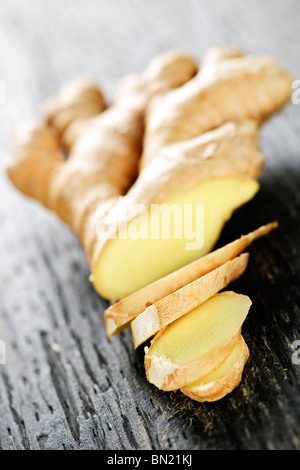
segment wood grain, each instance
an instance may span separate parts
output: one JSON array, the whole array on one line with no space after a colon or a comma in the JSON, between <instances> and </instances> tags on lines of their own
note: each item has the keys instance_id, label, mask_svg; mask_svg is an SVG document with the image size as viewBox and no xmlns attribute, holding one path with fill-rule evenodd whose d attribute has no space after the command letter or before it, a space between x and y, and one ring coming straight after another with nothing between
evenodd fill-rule
<instances>
[{"instance_id":1,"label":"wood grain","mask_svg":"<svg viewBox=\"0 0 300 470\"><path fill-rule=\"evenodd\" d=\"M268 237L257 241L250 249L250 261L246 274L231 287L251 297L253 305L242 331L252 353L245 369L242 383L231 395L213 404L199 404L178 393L162 393L145 381L142 350L134 351L129 331L123 332L110 343L106 338L103 315L106 304L94 291L88 280L89 274L85 256L73 234L51 214L34 202L24 198L12 188L2 171L0 177L0 337L7 345L7 364L0 367L0 449L183 449L300 449L300 365L292 363L293 341L300 338L300 223L300 163L299 159L300 107L292 104L263 127L261 143L266 162L259 193L253 201L236 213L224 231L219 244L228 242L267 222L277 219L280 227ZM178 48L199 58L210 45L232 44L248 52L270 54L291 71L295 79L300 78L299 45L300 35L298 27L300 8L298 0L241 2L237 0L221 1L171 0L144 2L137 0L86 1L31 0L30 4L17 0L2 0L0 23L0 79L6 83L6 105L0 105L1 123L1 150L0 165L4 165L14 129L23 120L40 118L40 103L68 79L78 75L88 75L100 81L110 100L118 79L126 73L140 71L155 54L170 48Z\"/></svg>"}]
</instances>

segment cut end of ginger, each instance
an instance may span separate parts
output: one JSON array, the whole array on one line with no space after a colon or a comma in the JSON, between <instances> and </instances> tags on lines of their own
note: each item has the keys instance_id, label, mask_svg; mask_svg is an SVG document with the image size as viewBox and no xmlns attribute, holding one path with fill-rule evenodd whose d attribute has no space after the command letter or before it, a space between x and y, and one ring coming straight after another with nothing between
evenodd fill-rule
<instances>
[{"instance_id":1,"label":"cut end of ginger","mask_svg":"<svg viewBox=\"0 0 300 470\"><path fill-rule=\"evenodd\" d=\"M130 222L112 239L107 242L100 254L93 270L93 283L95 288L101 296L112 301L121 299L193 261L211 251L217 241L224 226L234 211L254 197L259 187L257 181L234 176L210 178L187 190L181 191L161 203L156 205ZM165 217L166 205L171 209L176 208L176 217L171 210L171 217ZM201 212L200 205L203 209L202 216L198 216Z\"/></svg>"},{"instance_id":2,"label":"cut end of ginger","mask_svg":"<svg viewBox=\"0 0 300 470\"><path fill-rule=\"evenodd\" d=\"M162 390L176 390L204 377L218 367L228 355L240 334L241 328L251 306L251 300L247 296L228 291L215 295L195 309L177 320L162 330L153 338L150 348L146 348L145 361L147 380Z\"/></svg>"},{"instance_id":3,"label":"cut end of ginger","mask_svg":"<svg viewBox=\"0 0 300 470\"><path fill-rule=\"evenodd\" d=\"M151 327L157 325L157 309L146 309L150 306L162 300L163 304L171 294L196 280L205 276L235 258L255 240L268 234L278 226L278 222L272 222L257 228L257 229L210 253L156 281L137 291L114 304L105 310L105 319L107 334L109 338L122 330L131 326L134 335L133 326L134 320L147 310L144 316L148 324L147 316L150 315L150 325L147 330L152 329L149 333L149 338L157 332ZM166 326L159 321L159 328ZM229 276L228 283L232 282ZM216 286L219 291L221 287Z\"/></svg>"}]
</instances>

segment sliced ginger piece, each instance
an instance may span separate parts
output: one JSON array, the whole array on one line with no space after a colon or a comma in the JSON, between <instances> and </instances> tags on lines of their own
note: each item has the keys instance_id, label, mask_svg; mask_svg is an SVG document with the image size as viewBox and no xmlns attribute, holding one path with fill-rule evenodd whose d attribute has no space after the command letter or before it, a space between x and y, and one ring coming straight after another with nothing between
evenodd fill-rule
<instances>
[{"instance_id":1,"label":"sliced ginger piece","mask_svg":"<svg viewBox=\"0 0 300 470\"><path fill-rule=\"evenodd\" d=\"M180 207L179 214L184 214L183 218L171 218L168 229L170 236L166 237L160 234L162 225L160 214L153 214L153 210L158 212L161 206L157 205L130 222L112 239L105 245L93 272L93 284L97 291L105 298L118 300L123 298L211 251L219 237L223 227L234 211L254 197L259 187L257 181L234 176L210 178L189 189L179 192L163 201L170 209L175 206ZM196 204L202 204L204 208L204 221L197 216ZM194 238L190 239L191 230L186 234L182 227L192 227L194 232ZM190 243L198 244L198 248L186 249ZM187 214L183 213L188 204L193 209ZM132 224L139 228L138 234L134 229L131 237ZM150 233L158 233L160 237L152 238ZM182 230L182 238L176 236ZM203 237L203 243L198 239Z\"/></svg>"},{"instance_id":2,"label":"sliced ginger piece","mask_svg":"<svg viewBox=\"0 0 300 470\"><path fill-rule=\"evenodd\" d=\"M169 295L200 277L209 273L235 257L244 250L255 240L267 234L277 227L277 222L273 222L263 226L216 250L156 281L150 284L109 307L105 312L105 319L107 334L109 338L123 329L128 327L131 322L149 306Z\"/></svg>"},{"instance_id":3,"label":"sliced ginger piece","mask_svg":"<svg viewBox=\"0 0 300 470\"><path fill-rule=\"evenodd\" d=\"M145 368L148 381L162 390L169 391L184 387L204 377L218 367L231 351L240 334L241 328L251 305L250 297L233 292L227 291L215 295L195 309L177 320L159 332L153 339L149 348L145 347Z\"/></svg>"},{"instance_id":4,"label":"sliced ginger piece","mask_svg":"<svg viewBox=\"0 0 300 470\"><path fill-rule=\"evenodd\" d=\"M231 282L240 277L246 269L248 263L249 255L245 253L225 263L221 266L190 283L173 293L167 296L150 306L131 323L132 337L135 348L155 335L161 329L194 309L224 288Z\"/></svg>"},{"instance_id":5,"label":"sliced ginger piece","mask_svg":"<svg viewBox=\"0 0 300 470\"><path fill-rule=\"evenodd\" d=\"M244 367L249 357L249 350L244 338L240 335L231 352L219 366L206 376L181 389L182 393L183 393L192 399L201 402L208 401L210 402L219 400L234 390L239 384L241 380Z\"/></svg>"}]
</instances>

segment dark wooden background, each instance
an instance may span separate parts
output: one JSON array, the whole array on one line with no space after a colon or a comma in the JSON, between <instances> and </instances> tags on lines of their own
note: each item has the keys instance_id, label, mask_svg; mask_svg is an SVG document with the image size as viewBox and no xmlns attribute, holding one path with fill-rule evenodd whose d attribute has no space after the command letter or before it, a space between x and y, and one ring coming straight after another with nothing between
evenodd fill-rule
<instances>
[{"instance_id":1,"label":"dark wooden background","mask_svg":"<svg viewBox=\"0 0 300 470\"><path fill-rule=\"evenodd\" d=\"M129 72L139 72L155 54L170 48L177 48L200 59L205 50L212 45L234 45L247 52L270 54L291 71L295 79L300 78L300 4L298 0L230 1L130 0L29 0L0 0L0 79L6 83L6 103L0 106L1 175L0 184L0 339L7 343L7 365L0 365L0 449L255 449L300 449L300 365L292 363L293 341L300 339L300 291L299 287L300 205L300 105L291 104L262 128L261 144L266 160L260 191L253 201L236 213L222 234L220 244L274 219L279 219L280 229L251 246L250 265L245 275L231 287L250 296L254 304L242 330L251 351L241 385L223 400L210 404L198 404L178 393L163 393L145 381L142 351L134 352L129 331L107 342L102 314L106 304L94 291L88 281L89 272L84 254L75 237L56 217L22 196L8 183L2 170L15 127L23 120L40 119L40 103L68 79L84 74L98 79L110 100L119 77Z\"/></svg>"}]
</instances>

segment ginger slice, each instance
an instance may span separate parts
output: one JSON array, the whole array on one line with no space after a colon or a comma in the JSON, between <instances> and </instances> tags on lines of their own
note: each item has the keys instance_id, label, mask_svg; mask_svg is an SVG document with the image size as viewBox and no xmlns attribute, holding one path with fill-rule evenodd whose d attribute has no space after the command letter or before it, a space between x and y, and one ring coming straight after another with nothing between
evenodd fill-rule
<instances>
[{"instance_id":1,"label":"ginger slice","mask_svg":"<svg viewBox=\"0 0 300 470\"><path fill-rule=\"evenodd\" d=\"M131 324L132 337L135 348L155 335L161 329L194 309L224 288L231 282L240 277L244 272L247 266L249 257L248 253L244 253L220 266L214 270L158 301L149 307L134 320Z\"/></svg>"},{"instance_id":2,"label":"ginger slice","mask_svg":"<svg viewBox=\"0 0 300 470\"><path fill-rule=\"evenodd\" d=\"M123 329L128 328L130 323L149 306L169 295L200 277L203 276L221 266L228 261L234 258L243 251L255 240L269 233L277 227L277 221L261 226L261 227L218 249L183 267L135 292L129 296L110 306L105 312L105 319L107 334L109 338L113 335L118 333Z\"/></svg>"},{"instance_id":3,"label":"ginger slice","mask_svg":"<svg viewBox=\"0 0 300 470\"><path fill-rule=\"evenodd\" d=\"M233 391L239 384L241 380L244 367L249 357L249 349L244 339L241 335L230 353L222 363L215 369L211 373L187 386L181 388L181 392L183 393L192 399L201 402L208 401L210 402L222 399L225 396Z\"/></svg>"},{"instance_id":4,"label":"ginger slice","mask_svg":"<svg viewBox=\"0 0 300 470\"><path fill-rule=\"evenodd\" d=\"M145 347L145 368L148 381L160 389L167 391L176 390L203 378L221 364L231 351L240 334L241 328L251 306L251 301L249 297L229 291L215 295L195 309L164 328L154 337L149 348Z\"/></svg>"}]
</instances>

